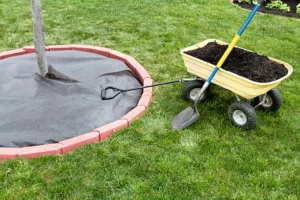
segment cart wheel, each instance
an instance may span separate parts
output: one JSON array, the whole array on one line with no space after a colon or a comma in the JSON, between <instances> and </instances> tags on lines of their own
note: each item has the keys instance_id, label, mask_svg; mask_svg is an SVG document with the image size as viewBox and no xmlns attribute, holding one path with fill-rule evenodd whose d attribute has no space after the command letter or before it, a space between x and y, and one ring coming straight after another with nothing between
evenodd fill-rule
<instances>
[{"instance_id":1,"label":"cart wheel","mask_svg":"<svg viewBox=\"0 0 300 200\"><path fill-rule=\"evenodd\" d=\"M246 129L251 129L255 128L257 122L257 118L256 113L253 107L246 102L236 102L232 104L231 104L228 110L229 119L231 120L233 124L241 128Z\"/></svg>"},{"instance_id":2,"label":"cart wheel","mask_svg":"<svg viewBox=\"0 0 300 200\"><path fill-rule=\"evenodd\" d=\"M203 81L198 80L194 80L189 82L183 87L182 93L183 99L189 101L194 102L197 96L205 82ZM204 101L207 100L208 96L209 96L210 88L208 87L202 96L203 97L200 97L199 103Z\"/></svg>"},{"instance_id":3,"label":"cart wheel","mask_svg":"<svg viewBox=\"0 0 300 200\"><path fill-rule=\"evenodd\" d=\"M264 103L259 106L260 107L265 110L269 111L273 111L274 112L279 110L282 104L282 97L280 93L277 89L274 88L267 92L266 98ZM254 105L258 105L263 99L263 96L265 95L261 95L261 96L254 98Z\"/></svg>"}]
</instances>

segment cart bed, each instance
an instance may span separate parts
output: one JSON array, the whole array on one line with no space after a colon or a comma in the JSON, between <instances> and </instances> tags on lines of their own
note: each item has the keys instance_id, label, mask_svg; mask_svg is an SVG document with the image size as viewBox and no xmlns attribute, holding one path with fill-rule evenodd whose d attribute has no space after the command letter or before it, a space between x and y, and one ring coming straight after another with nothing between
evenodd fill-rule
<instances>
[{"instance_id":1,"label":"cart bed","mask_svg":"<svg viewBox=\"0 0 300 200\"><path fill-rule=\"evenodd\" d=\"M288 72L285 76L275 81L264 83L256 82L243 77L233 73L225 70L221 68L215 76L211 83L213 83L231 91L238 95L243 97L247 99L251 99L258 96L266 93L270 90L275 87L283 80L290 76L293 70L293 69L289 64L279 60L273 58L267 57L273 61L284 65ZM210 75L215 67L215 65L213 65L200 59L191 56L185 53L184 52L204 47L209 43L214 41L220 44L224 45L228 45L228 43L223 42L219 40L213 39L209 39L202 42L192 46L182 49L180 52L183 58L186 67L188 72L201 78L207 80ZM244 49L249 52L251 51Z\"/></svg>"}]
</instances>

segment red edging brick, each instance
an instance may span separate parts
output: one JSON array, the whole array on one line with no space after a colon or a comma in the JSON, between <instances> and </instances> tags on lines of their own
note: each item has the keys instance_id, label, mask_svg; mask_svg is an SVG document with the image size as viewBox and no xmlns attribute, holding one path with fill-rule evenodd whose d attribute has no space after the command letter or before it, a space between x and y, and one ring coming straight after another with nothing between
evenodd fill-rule
<instances>
[{"instance_id":1,"label":"red edging brick","mask_svg":"<svg viewBox=\"0 0 300 200\"><path fill-rule=\"evenodd\" d=\"M143 90L143 94L145 94L152 95L153 91L153 87L148 87L150 88L144 88ZM144 80L144 86L151 85L153 84L153 82L151 78L147 78L145 79Z\"/></svg>"},{"instance_id":2,"label":"red edging brick","mask_svg":"<svg viewBox=\"0 0 300 200\"><path fill-rule=\"evenodd\" d=\"M126 62L126 59L127 55L114 50L111 50L109 53L109 57L115 59L125 62Z\"/></svg>"},{"instance_id":3,"label":"red edging brick","mask_svg":"<svg viewBox=\"0 0 300 200\"><path fill-rule=\"evenodd\" d=\"M116 131L124 128L128 126L128 121L126 120L120 119L122 120L118 120L103 126L96 129L94 131L98 132L100 135L100 141L101 141L111 136L112 133Z\"/></svg>"},{"instance_id":4,"label":"red edging brick","mask_svg":"<svg viewBox=\"0 0 300 200\"><path fill-rule=\"evenodd\" d=\"M7 58L20 55L27 54L27 51L22 49L15 49L17 50L12 50L1 53L0 56L4 56L4 58Z\"/></svg>"},{"instance_id":5,"label":"red edging brick","mask_svg":"<svg viewBox=\"0 0 300 200\"><path fill-rule=\"evenodd\" d=\"M21 148L5 148L1 147L0 150L0 159L3 160L8 160L13 159L19 157L19 155L21 152Z\"/></svg>"},{"instance_id":6,"label":"red edging brick","mask_svg":"<svg viewBox=\"0 0 300 200\"><path fill-rule=\"evenodd\" d=\"M111 49L100 47L92 47L91 51L93 52L91 53L94 53L108 57L109 57L109 53L111 50Z\"/></svg>"},{"instance_id":7,"label":"red edging brick","mask_svg":"<svg viewBox=\"0 0 300 200\"><path fill-rule=\"evenodd\" d=\"M138 106L136 107L120 119L122 119L127 120L129 124L136 119L144 114L146 110L146 107L144 106Z\"/></svg>"},{"instance_id":8,"label":"red edging brick","mask_svg":"<svg viewBox=\"0 0 300 200\"><path fill-rule=\"evenodd\" d=\"M152 94L143 94L139 102L138 101L138 106L145 106L147 109L149 106L152 98Z\"/></svg>"},{"instance_id":9,"label":"red edging brick","mask_svg":"<svg viewBox=\"0 0 300 200\"><path fill-rule=\"evenodd\" d=\"M58 143L56 144L50 144L35 146L29 147L25 147L21 148L21 152L19 155L19 156L29 158L38 157L44 155L61 154L62 154L62 144Z\"/></svg>"},{"instance_id":10,"label":"red edging brick","mask_svg":"<svg viewBox=\"0 0 300 200\"><path fill-rule=\"evenodd\" d=\"M147 78L151 78L150 74L140 65L141 66L136 66L136 74L140 81L144 84L144 80Z\"/></svg>"},{"instance_id":11,"label":"red edging brick","mask_svg":"<svg viewBox=\"0 0 300 200\"><path fill-rule=\"evenodd\" d=\"M134 58L128 55L125 57L125 64L131 69L134 74L136 74L136 67L134 66L139 65L140 65Z\"/></svg>"},{"instance_id":12,"label":"red edging brick","mask_svg":"<svg viewBox=\"0 0 300 200\"><path fill-rule=\"evenodd\" d=\"M69 45L51 45L46 47L48 48L46 49L49 49L49 51L53 51L68 50L72 50L72 47Z\"/></svg>"},{"instance_id":13,"label":"red edging brick","mask_svg":"<svg viewBox=\"0 0 300 200\"><path fill-rule=\"evenodd\" d=\"M36 51L35 52L35 47L33 46L24 46L23 49L24 50L28 53L35 53Z\"/></svg>"},{"instance_id":14,"label":"red edging brick","mask_svg":"<svg viewBox=\"0 0 300 200\"><path fill-rule=\"evenodd\" d=\"M73 51L74 50L75 50L87 52L92 52L92 50L93 46L87 45L70 45Z\"/></svg>"},{"instance_id":15,"label":"red edging brick","mask_svg":"<svg viewBox=\"0 0 300 200\"><path fill-rule=\"evenodd\" d=\"M91 132L72 138L63 141L59 143L62 144L62 153L65 153L74 150L74 149L83 145L86 144L97 142L99 141L99 133L97 132Z\"/></svg>"},{"instance_id":16,"label":"red edging brick","mask_svg":"<svg viewBox=\"0 0 300 200\"><path fill-rule=\"evenodd\" d=\"M144 80L147 78L151 78L150 74L145 70L145 68L132 57L130 56L126 56L125 59L126 59L125 62L130 69L134 72L140 81L144 84Z\"/></svg>"}]
</instances>

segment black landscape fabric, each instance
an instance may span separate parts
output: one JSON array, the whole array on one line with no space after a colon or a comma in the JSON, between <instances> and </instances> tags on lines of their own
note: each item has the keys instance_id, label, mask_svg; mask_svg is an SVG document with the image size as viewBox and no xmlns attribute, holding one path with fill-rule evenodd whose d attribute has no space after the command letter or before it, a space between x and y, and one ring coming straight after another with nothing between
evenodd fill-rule
<instances>
[{"instance_id":1,"label":"black landscape fabric","mask_svg":"<svg viewBox=\"0 0 300 200\"><path fill-rule=\"evenodd\" d=\"M135 107L140 99L142 93L141 89L124 93L111 100L102 101L100 94L102 89L111 86L123 89L127 89L142 86L137 79L124 62L99 55L91 53L76 51L54 51L52 52L47 52L48 63L52 65L52 71L60 73L64 79L60 80L56 79L45 78L39 75L36 60L36 54L33 53L0 60L0 147L21 147L55 143L93 131L94 129L119 119Z\"/></svg>"}]
</instances>

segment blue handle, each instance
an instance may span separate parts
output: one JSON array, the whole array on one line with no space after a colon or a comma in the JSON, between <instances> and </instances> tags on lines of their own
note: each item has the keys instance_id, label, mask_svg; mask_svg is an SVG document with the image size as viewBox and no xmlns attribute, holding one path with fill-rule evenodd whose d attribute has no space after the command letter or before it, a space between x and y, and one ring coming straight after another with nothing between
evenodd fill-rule
<instances>
[{"instance_id":1,"label":"blue handle","mask_svg":"<svg viewBox=\"0 0 300 200\"><path fill-rule=\"evenodd\" d=\"M239 36L241 36L248 25L259 8L261 6L258 4L257 3L253 9L244 23L238 33Z\"/></svg>"}]
</instances>

